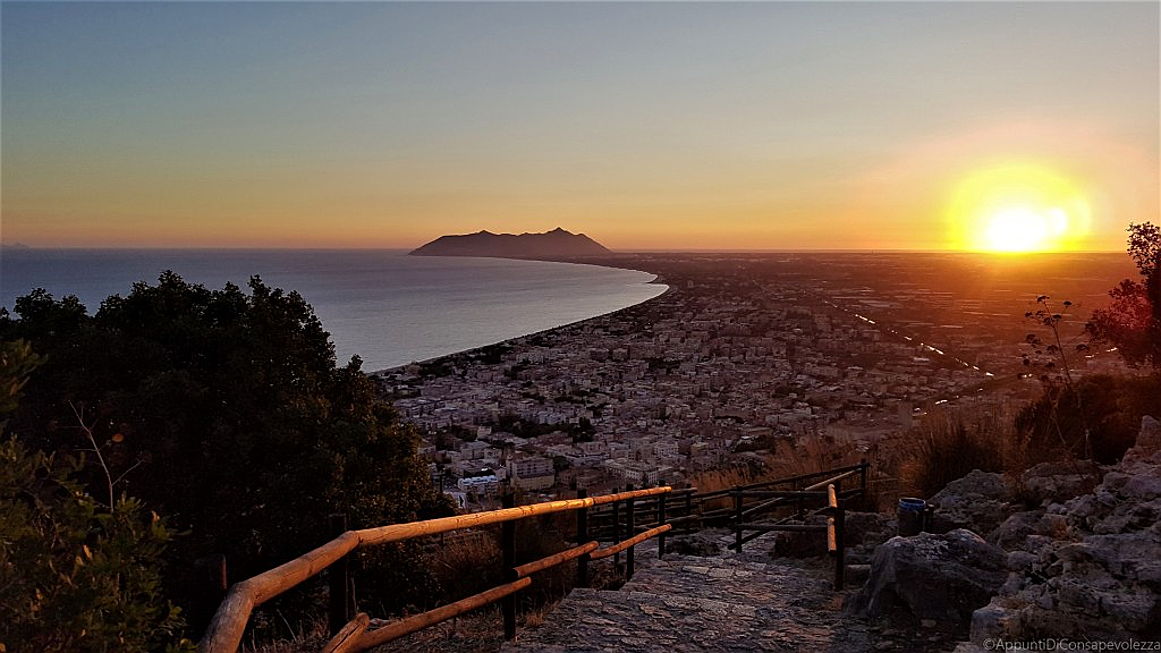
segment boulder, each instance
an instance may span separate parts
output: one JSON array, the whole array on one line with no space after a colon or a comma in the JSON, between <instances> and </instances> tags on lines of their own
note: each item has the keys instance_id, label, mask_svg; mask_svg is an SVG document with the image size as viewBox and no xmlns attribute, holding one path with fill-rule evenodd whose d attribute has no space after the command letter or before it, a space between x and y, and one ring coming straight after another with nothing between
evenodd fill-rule
<instances>
[{"instance_id":1,"label":"boulder","mask_svg":"<svg viewBox=\"0 0 1161 653\"><path fill-rule=\"evenodd\" d=\"M1141 426L1134 447L1127 451L1121 462L1121 466L1132 468L1138 465L1161 465L1161 421L1147 415L1142 418Z\"/></svg>"},{"instance_id":2,"label":"boulder","mask_svg":"<svg viewBox=\"0 0 1161 653\"><path fill-rule=\"evenodd\" d=\"M966 624L975 610L985 605L1003 584L1007 576L1007 555L971 531L957 529L945 534L923 533L915 537L894 537L876 550L871 566L870 577L861 590L852 597L847 608L853 614L874 617L893 609L904 608L916 618Z\"/></svg>"},{"instance_id":3,"label":"boulder","mask_svg":"<svg viewBox=\"0 0 1161 653\"><path fill-rule=\"evenodd\" d=\"M1055 502L1061 502L1091 492L1100 481L1102 472L1100 465L1088 460L1073 460L1041 463L1025 471L1020 478L1021 498L1031 505L1044 505Z\"/></svg>"},{"instance_id":4,"label":"boulder","mask_svg":"<svg viewBox=\"0 0 1161 653\"><path fill-rule=\"evenodd\" d=\"M1007 550L1014 550L1023 549L1027 537L1035 533L1037 525L1045 514L1044 510L1035 510L1015 513L1009 517L987 536L987 541Z\"/></svg>"},{"instance_id":5,"label":"boulder","mask_svg":"<svg viewBox=\"0 0 1161 653\"><path fill-rule=\"evenodd\" d=\"M866 512L846 511L845 516L845 527L846 543L848 547L862 546L874 548L890 539L897 534L897 523L893 516L877 512Z\"/></svg>"},{"instance_id":6,"label":"boulder","mask_svg":"<svg viewBox=\"0 0 1161 653\"><path fill-rule=\"evenodd\" d=\"M932 531L941 532L962 528L979 533L988 533L995 529L1013 510L1010 504L1016 496L1000 474L974 470L965 476L950 483L929 501L936 506Z\"/></svg>"}]
</instances>

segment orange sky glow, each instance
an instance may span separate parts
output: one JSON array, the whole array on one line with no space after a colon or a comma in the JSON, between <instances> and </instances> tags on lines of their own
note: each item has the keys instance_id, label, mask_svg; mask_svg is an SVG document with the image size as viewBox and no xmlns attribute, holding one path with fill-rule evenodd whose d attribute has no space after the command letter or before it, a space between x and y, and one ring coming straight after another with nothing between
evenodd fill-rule
<instances>
[{"instance_id":1,"label":"orange sky glow","mask_svg":"<svg viewBox=\"0 0 1161 653\"><path fill-rule=\"evenodd\" d=\"M413 248L444 233L544 231L558 226L588 234L614 250L882 249L1048 251L1122 249L1127 222L1159 219L1160 192L1157 3L972 3L701 5L462 5L174 3L150 8L130 4L45 5L6 6L3 27L3 134L0 238L39 247L208 247Z\"/></svg>"}]
</instances>

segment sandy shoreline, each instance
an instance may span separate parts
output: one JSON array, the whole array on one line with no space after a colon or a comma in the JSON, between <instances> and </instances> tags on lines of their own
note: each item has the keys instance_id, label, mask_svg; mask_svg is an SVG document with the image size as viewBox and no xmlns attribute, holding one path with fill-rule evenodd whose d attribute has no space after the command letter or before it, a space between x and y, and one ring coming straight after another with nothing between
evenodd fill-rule
<instances>
[{"instance_id":1,"label":"sandy shoreline","mask_svg":"<svg viewBox=\"0 0 1161 653\"><path fill-rule=\"evenodd\" d=\"M673 287L667 284L662 274L625 265L614 264L612 260L602 258L599 263L576 259L533 259L498 257L480 257L484 258L500 258L505 260L532 261L581 265L618 269L654 275L654 279L647 281L644 285L665 285L667 289L655 296L625 307L552 327L507 338L498 341L421 360L412 361L404 364L365 372L369 375L379 375L395 373L411 365L422 365L434 363L450 358L468 355L499 345L530 337L549 334L562 329L584 324L589 321L608 317L659 300L673 292Z\"/></svg>"}]
</instances>

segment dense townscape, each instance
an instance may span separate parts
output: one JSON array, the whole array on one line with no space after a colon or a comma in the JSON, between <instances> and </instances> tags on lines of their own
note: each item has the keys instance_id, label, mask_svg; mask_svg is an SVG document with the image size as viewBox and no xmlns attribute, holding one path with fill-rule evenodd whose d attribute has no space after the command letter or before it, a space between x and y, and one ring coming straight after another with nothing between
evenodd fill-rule
<instances>
[{"instance_id":1,"label":"dense townscape","mask_svg":"<svg viewBox=\"0 0 1161 653\"><path fill-rule=\"evenodd\" d=\"M580 486L597 492L628 485L687 482L697 472L742 466L756 469L779 447L810 440L861 448L912 426L915 418L933 410L967 404L999 407L1038 393L1039 381L1020 364L1029 347L1022 335L1031 329L1022 315L1036 296L1035 282L1059 287L1079 298L1099 301L1101 279L1055 278L1052 269L1029 281L1026 269L1017 270L1027 288L1001 278L969 289L962 285L979 279L956 268L972 265L965 257L900 258L887 255L640 256L609 262L655 272L670 289L655 300L608 315L472 351L379 373L398 410L423 431L434 482L469 508L489 505L505 478L523 490L548 496ZM1120 365L1115 356L1077 355L1070 364L1076 374ZM1064 331L1078 331L1083 321L1064 324Z\"/></svg>"}]
</instances>

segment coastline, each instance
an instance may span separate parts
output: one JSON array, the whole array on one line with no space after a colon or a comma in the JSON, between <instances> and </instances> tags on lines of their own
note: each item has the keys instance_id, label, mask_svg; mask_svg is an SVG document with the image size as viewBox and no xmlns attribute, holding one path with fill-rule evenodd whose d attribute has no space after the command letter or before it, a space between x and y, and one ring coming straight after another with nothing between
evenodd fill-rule
<instances>
[{"instance_id":1,"label":"coastline","mask_svg":"<svg viewBox=\"0 0 1161 653\"><path fill-rule=\"evenodd\" d=\"M653 279L648 281L643 285L665 285L666 289L657 295L628 306L567 323L519 335L478 346L386 368L364 371L369 376L373 377L397 373L412 365L428 365L459 357L469 357L489 348L503 345L531 337L554 335L557 331L585 324L591 321L614 316L622 312L637 308L664 298L675 291L674 287L666 282L663 275L657 272L621 265L612 264L602 257L600 262L594 262L578 258L564 259L497 257L468 257L448 256L447 258L483 258L594 266L631 271L654 275Z\"/></svg>"}]
</instances>

